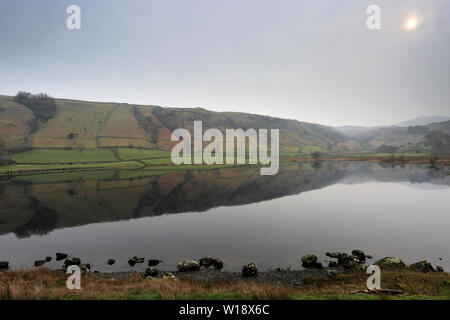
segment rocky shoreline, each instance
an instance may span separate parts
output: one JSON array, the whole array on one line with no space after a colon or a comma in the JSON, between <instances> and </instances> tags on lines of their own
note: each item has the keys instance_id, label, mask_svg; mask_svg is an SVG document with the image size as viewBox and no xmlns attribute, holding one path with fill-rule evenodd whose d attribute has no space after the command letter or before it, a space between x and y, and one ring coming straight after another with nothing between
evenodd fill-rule
<instances>
[{"instance_id":1,"label":"rocky shoreline","mask_svg":"<svg viewBox=\"0 0 450 320\"><path fill-rule=\"evenodd\" d=\"M212 283L214 284L227 283L248 282L258 284L266 284L288 286L294 286L301 285L305 279L313 277L331 277L328 271L332 271L333 276L345 271L341 268L333 268L293 270L278 268L259 272L257 276L251 277L244 276L239 272L221 271L209 268L197 271L179 272L181 271L161 272L154 276L146 278L165 279L175 279L186 280L201 283ZM92 273L88 276L96 276L108 279L120 279L127 278L136 274L141 274L145 279L145 273L131 272L114 272L110 273Z\"/></svg>"},{"instance_id":2,"label":"rocky shoreline","mask_svg":"<svg viewBox=\"0 0 450 320\"><path fill-rule=\"evenodd\" d=\"M259 271L254 262L243 266L241 272L235 272L223 271L224 262L219 258L205 257L198 260L185 260L178 263L176 271L169 272L161 271L156 268L163 260L151 258L147 260L148 268L143 272L107 272L91 271L92 266L88 263L83 263L79 257L71 256L65 253L56 253L56 261L61 261L63 265L59 272L65 272L70 265L78 265L85 276L96 276L108 279L117 279L126 278L138 274L144 278L188 280L201 283L230 283L244 281L260 284L270 284L288 286L294 286L302 284L305 279L313 277L321 277L332 278L349 270L360 270L364 272L369 265L367 261L374 258L355 248L351 253L337 252L326 252L326 256L337 261L329 261L328 266L324 267L314 254L304 255L300 260L303 270L296 270L277 268L263 271ZM373 263L383 268L406 268L423 273L432 272L444 272L443 268L437 264L434 268L427 260L420 261L407 266L401 259L393 257L386 257ZM144 263L147 258L134 256L127 261L130 266ZM35 267L40 267L51 261L53 257L47 257L34 262ZM9 262L0 260L0 271L5 271L9 269ZM107 262L110 266L117 261L111 258Z\"/></svg>"}]
</instances>

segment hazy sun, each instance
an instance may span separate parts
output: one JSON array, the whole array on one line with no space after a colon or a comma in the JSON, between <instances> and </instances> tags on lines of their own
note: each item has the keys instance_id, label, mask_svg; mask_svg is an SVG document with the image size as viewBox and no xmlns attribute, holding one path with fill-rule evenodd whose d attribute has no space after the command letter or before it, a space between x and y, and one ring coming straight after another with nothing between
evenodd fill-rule
<instances>
[{"instance_id":1,"label":"hazy sun","mask_svg":"<svg viewBox=\"0 0 450 320\"><path fill-rule=\"evenodd\" d=\"M418 25L418 21L417 19L413 17L414 18L409 18L405 23L405 28L408 30L412 30L416 29L417 25Z\"/></svg>"}]
</instances>

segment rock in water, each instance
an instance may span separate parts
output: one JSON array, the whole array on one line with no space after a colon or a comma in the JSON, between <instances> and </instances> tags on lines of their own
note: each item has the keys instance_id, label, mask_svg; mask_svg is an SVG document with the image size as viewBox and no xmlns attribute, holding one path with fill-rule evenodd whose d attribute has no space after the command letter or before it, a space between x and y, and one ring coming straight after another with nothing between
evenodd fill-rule
<instances>
[{"instance_id":1,"label":"rock in water","mask_svg":"<svg viewBox=\"0 0 450 320\"><path fill-rule=\"evenodd\" d=\"M37 267L44 265L46 261L44 260L38 260L34 262L34 266Z\"/></svg>"},{"instance_id":2,"label":"rock in water","mask_svg":"<svg viewBox=\"0 0 450 320\"><path fill-rule=\"evenodd\" d=\"M64 266L67 267L73 265L77 265L78 267L81 263L81 259L77 257L73 256L68 256L64 262Z\"/></svg>"},{"instance_id":3,"label":"rock in water","mask_svg":"<svg viewBox=\"0 0 450 320\"><path fill-rule=\"evenodd\" d=\"M5 261L0 261L0 270L8 270L9 268L9 262Z\"/></svg>"},{"instance_id":4,"label":"rock in water","mask_svg":"<svg viewBox=\"0 0 450 320\"><path fill-rule=\"evenodd\" d=\"M182 272L195 271L199 271L200 269L200 265L198 262L191 260L184 260L177 264L177 267L178 271Z\"/></svg>"},{"instance_id":5,"label":"rock in water","mask_svg":"<svg viewBox=\"0 0 450 320\"><path fill-rule=\"evenodd\" d=\"M130 266L134 266L135 264L139 263L139 264L144 262L145 260L145 258L140 258L136 256L132 257L132 258L128 260L128 262Z\"/></svg>"},{"instance_id":6,"label":"rock in water","mask_svg":"<svg viewBox=\"0 0 450 320\"><path fill-rule=\"evenodd\" d=\"M138 262L139 264L144 262L145 261L145 257L141 258L138 258L135 260L137 264Z\"/></svg>"},{"instance_id":7,"label":"rock in water","mask_svg":"<svg viewBox=\"0 0 450 320\"><path fill-rule=\"evenodd\" d=\"M307 268L322 268L322 264L317 262L317 256L316 256L312 254L310 254L303 256L301 259L302 263L302 267Z\"/></svg>"},{"instance_id":8,"label":"rock in water","mask_svg":"<svg viewBox=\"0 0 450 320\"><path fill-rule=\"evenodd\" d=\"M162 260L154 259L149 259L148 261L148 265L149 267L153 267L156 266L162 262Z\"/></svg>"},{"instance_id":9,"label":"rock in water","mask_svg":"<svg viewBox=\"0 0 450 320\"><path fill-rule=\"evenodd\" d=\"M331 258L333 258L337 259L339 257L340 253L336 252L331 252L333 253L328 252L326 253L325 254L325 255Z\"/></svg>"},{"instance_id":10,"label":"rock in water","mask_svg":"<svg viewBox=\"0 0 450 320\"><path fill-rule=\"evenodd\" d=\"M9 262L7 261L0 261L0 270L8 270L9 268Z\"/></svg>"},{"instance_id":11,"label":"rock in water","mask_svg":"<svg viewBox=\"0 0 450 320\"><path fill-rule=\"evenodd\" d=\"M144 275L146 277L154 277L158 276L159 271L157 269L150 267L145 270Z\"/></svg>"},{"instance_id":12,"label":"rock in water","mask_svg":"<svg viewBox=\"0 0 450 320\"><path fill-rule=\"evenodd\" d=\"M353 256L361 262L365 262L366 260L366 256L364 252L362 250L358 249L354 249L351 253Z\"/></svg>"},{"instance_id":13,"label":"rock in water","mask_svg":"<svg viewBox=\"0 0 450 320\"><path fill-rule=\"evenodd\" d=\"M52 259L53 258L49 256L48 255L45 259L46 262L50 262Z\"/></svg>"},{"instance_id":14,"label":"rock in water","mask_svg":"<svg viewBox=\"0 0 450 320\"><path fill-rule=\"evenodd\" d=\"M219 258L214 258L212 261L212 263L214 267L216 270L220 270L222 269L224 265L222 260Z\"/></svg>"},{"instance_id":15,"label":"rock in water","mask_svg":"<svg viewBox=\"0 0 450 320\"><path fill-rule=\"evenodd\" d=\"M56 261L60 261L66 259L68 256L68 254L62 253L56 253Z\"/></svg>"},{"instance_id":16,"label":"rock in water","mask_svg":"<svg viewBox=\"0 0 450 320\"><path fill-rule=\"evenodd\" d=\"M242 275L245 277L253 277L257 276L258 270L255 264L253 263L249 263L251 264L244 265L242 271Z\"/></svg>"},{"instance_id":17,"label":"rock in water","mask_svg":"<svg viewBox=\"0 0 450 320\"><path fill-rule=\"evenodd\" d=\"M209 268L213 263L213 258L209 256L207 257L206 257L199 259L199 262L200 266L204 266L205 268Z\"/></svg>"},{"instance_id":18,"label":"rock in water","mask_svg":"<svg viewBox=\"0 0 450 320\"><path fill-rule=\"evenodd\" d=\"M374 263L377 265L381 267L392 267L401 268L406 266L402 260L398 258L394 257L386 257Z\"/></svg>"},{"instance_id":19,"label":"rock in water","mask_svg":"<svg viewBox=\"0 0 450 320\"><path fill-rule=\"evenodd\" d=\"M435 271L431 264L428 261L424 260L425 261L420 261L413 264L409 266L410 269L426 273L427 272L433 272Z\"/></svg>"},{"instance_id":20,"label":"rock in water","mask_svg":"<svg viewBox=\"0 0 450 320\"><path fill-rule=\"evenodd\" d=\"M115 264L116 261L113 259L108 259L107 263L108 265L112 265Z\"/></svg>"}]
</instances>

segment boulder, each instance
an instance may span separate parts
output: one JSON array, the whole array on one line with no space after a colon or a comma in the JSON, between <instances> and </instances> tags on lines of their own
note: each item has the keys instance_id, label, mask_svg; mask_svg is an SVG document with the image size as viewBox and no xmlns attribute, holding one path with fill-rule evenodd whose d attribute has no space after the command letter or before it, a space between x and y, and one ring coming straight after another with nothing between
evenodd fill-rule
<instances>
[{"instance_id":1,"label":"boulder","mask_svg":"<svg viewBox=\"0 0 450 320\"><path fill-rule=\"evenodd\" d=\"M80 266L81 262L81 259L77 257L73 256L68 256L64 262L64 266L67 267L71 265L75 265Z\"/></svg>"},{"instance_id":2,"label":"boulder","mask_svg":"<svg viewBox=\"0 0 450 320\"><path fill-rule=\"evenodd\" d=\"M171 280L176 280L176 278L173 274L169 273L165 273L163 277L162 278L162 279Z\"/></svg>"},{"instance_id":3,"label":"boulder","mask_svg":"<svg viewBox=\"0 0 450 320\"><path fill-rule=\"evenodd\" d=\"M331 252L326 252L325 255L331 258L333 258L337 259L339 257L340 253L336 252L333 252L329 253Z\"/></svg>"},{"instance_id":4,"label":"boulder","mask_svg":"<svg viewBox=\"0 0 450 320\"><path fill-rule=\"evenodd\" d=\"M333 261L329 261L328 267L330 268L335 267L339 266L338 265L337 262Z\"/></svg>"},{"instance_id":5,"label":"boulder","mask_svg":"<svg viewBox=\"0 0 450 320\"><path fill-rule=\"evenodd\" d=\"M66 259L68 256L68 254L62 253L56 253L56 261L60 261Z\"/></svg>"},{"instance_id":6,"label":"boulder","mask_svg":"<svg viewBox=\"0 0 450 320\"><path fill-rule=\"evenodd\" d=\"M224 265L222 260L219 258L214 258L212 261L213 266L216 270L220 270L222 269Z\"/></svg>"},{"instance_id":7,"label":"boulder","mask_svg":"<svg viewBox=\"0 0 450 320\"><path fill-rule=\"evenodd\" d=\"M327 273L327 277L331 278L335 278L337 275L338 274L336 270L330 269L332 270L328 270Z\"/></svg>"},{"instance_id":8,"label":"boulder","mask_svg":"<svg viewBox=\"0 0 450 320\"><path fill-rule=\"evenodd\" d=\"M438 265L436 265L436 271L439 272L444 272L444 270L442 266Z\"/></svg>"},{"instance_id":9,"label":"boulder","mask_svg":"<svg viewBox=\"0 0 450 320\"><path fill-rule=\"evenodd\" d=\"M200 271L200 265L198 262L191 260L185 260L183 261L182 261L177 264L177 268L179 272Z\"/></svg>"},{"instance_id":10,"label":"boulder","mask_svg":"<svg viewBox=\"0 0 450 320\"><path fill-rule=\"evenodd\" d=\"M52 259L53 258L49 256L48 255L45 259L46 262L50 262Z\"/></svg>"},{"instance_id":11,"label":"boulder","mask_svg":"<svg viewBox=\"0 0 450 320\"><path fill-rule=\"evenodd\" d=\"M81 273L85 275L86 274L89 272L90 272L90 265L88 264L80 264L79 267L81 271Z\"/></svg>"},{"instance_id":12,"label":"boulder","mask_svg":"<svg viewBox=\"0 0 450 320\"><path fill-rule=\"evenodd\" d=\"M243 266L242 272L242 276L247 277L256 277L258 272L258 270L255 264L254 263L250 263L248 264Z\"/></svg>"},{"instance_id":13,"label":"boulder","mask_svg":"<svg viewBox=\"0 0 450 320\"><path fill-rule=\"evenodd\" d=\"M150 267L145 270L144 275L146 277L157 277L159 272L158 270L152 267Z\"/></svg>"},{"instance_id":14,"label":"boulder","mask_svg":"<svg viewBox=\"0 0 450 320\"><path fill-rule=\"evenodd\" d=\"M199 262L200 266L204 266L205 268L209 268L213 263L213 258L209 256L207 257L206 257L199 259Z\"/></svg>"},{"instance_id":15,"label":"boulder","mask_svg":"<svg viewBox=\"0 0 450 320\"><path fill-rule=\"evenodd\" d=\"M141 264L139 263L144 263L145 259L145 257L141 257L143 258L138 258L135 260L137 264L138 263Z\"/></svg>"},{"instance_id":16,"label":"boulder","mask_svg":"<svg viewBox=\"0 0 450 320\"><path fill-rule=\"evenodd\" d=\"M154 259L149 259L148 262L148 266L151 267L157 266L158 264L162 263L162 260Z\"/></svg>"},{"instance_id":17,"label":"boulder","mask_svg":"<svg viewBox=\"0 0 450 320\"><path fill-rule=\"evenodd\" d=\"M424 260L415 263L409 266L410 269L426 273L427 272L433 272L435 271L431 264L428 261Z\"/></svg>"},{"instance_id":18,"label":"boulder","mask_svg":"<svg viewBox=\"0 0 450 320\"><path fill-rule=\"evenodd\" d=\"M112 265L115 264L116 261L113 259L108 259L107 263L108 265Z\"/></svg>"},{"instance_id":19,"label":"boulder","mask_svg":"<svg viewBox=\"0 0 450 320\"><path fill-rule=\"evenodd\" d=\"M316 256L312 254L307 254L309 255L306 255L301 258L303 268L304 267L314 267L314 266L317 262L317 256Z\"/></svg>"},{"instance_id":20,"label":"boulder","mask_svg":"<svg viewBox=\"0 0 450 320\"><path fill-rule=\"evenodd\" d=\"M8 270L9 268L9 262L5 261L0 261L0 270Z\"/></svg>"},{"instance_id":21,"label":"boulder","mask_svg":"<svg viewBox=\"0 0 450 320\"><path fill-rule=\"evenodd\" d=\"M144 262L145 260L145 258L140 258L136 256L132 257L132 258L128 260L128 262L130 266L134 266L134 265L139 263L139 264Z\"/></svg>"},{"instance_id":22,"label":"boulder","mask_svg":"<svg viewBox=\"0 0 450 320\"><path fill-rule=\"evenodd\" d=\"M382 267L388 267L393 268L391 267L398 268L402 268L406 266L402 260L398 258L394 257L386 257L384 258L379 260L374 264Z\"/></svg>"},{"instance_id":23,"label":"boulder","mask_svg":"<svg viewBox=\"0 0 450 320\"><path fill-rule=\"evenodd\" d=\"M44 260L37 260L34 262L34 266L37 267L44 265L46 261Z\"/></svg>"},{"instance_id":24,"label":"boulder","mask_svg":"<svg viewBox=\"0 0 450 320\"><path fill-rule=\"evenodd\" d=\"M346 269L351 269L357 267L357 266L359 263L359 261L355 256L346 254L347 253L340 253L338 257L338 266L340 266Z\"/></svg>"},{"instance_id":25,"label":"boulder","mask_svg":"<svg viewBox=\"0 0 450 320\"><path fill-rule=\"evenodd\" d=\"M317 262L317 256L316 256L312 254L310 254L303 256L301 259L302 263L302 267L307 268L317 268L321 269L322 268L322 264Z\"/></svg>"},{"instance_id":26,"label":"boulder","mask_svg":"<svg viewBox=\"0 0 450 320\"><path fill-rule=\"evenodd\" d=\"M354 257L361 262L365 262L366 260L366 256L364 252L362 250L358 249L354 249L351 253Z\"/></svg>"}]
</instances>

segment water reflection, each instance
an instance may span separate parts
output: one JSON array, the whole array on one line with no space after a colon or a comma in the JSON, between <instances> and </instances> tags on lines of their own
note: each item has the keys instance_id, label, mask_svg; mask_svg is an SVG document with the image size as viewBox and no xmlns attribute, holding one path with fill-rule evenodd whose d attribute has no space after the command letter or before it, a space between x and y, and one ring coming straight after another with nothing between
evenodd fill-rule
<instances>
[{"instance_id":1,"label":"water reflection","mask_svg":"<svg viewBox=\"0 0 450 320\"><path fill-rule=\"evenodd\" d=\"M450 176L446 170L434 170L427 166L412 165L402 166L356 162L336 163L323 162L319 165L307 163L290 163L282 165L278 174L274 176L260 176L258 168L247 167L206 170L162 172L147 170L130 170L38 175L17 177L6 183L0 184L0 234L14 233L19 239L36 235L43 236L58 228L66 228L94 223L107 222L166 214L189 212L200 212L216 207L241 205L279 198L325 187L339 182L351 184L372 181L421 184L439 186L450 186Z\"/></svg>"}]
</instances>

